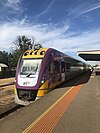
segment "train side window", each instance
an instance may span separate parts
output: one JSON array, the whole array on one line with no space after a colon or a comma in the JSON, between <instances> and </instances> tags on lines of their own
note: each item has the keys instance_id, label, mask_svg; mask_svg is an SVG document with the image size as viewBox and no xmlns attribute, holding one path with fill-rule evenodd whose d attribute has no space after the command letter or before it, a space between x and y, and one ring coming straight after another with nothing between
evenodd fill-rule
<instances>
[{"instance_id":1,"label":"train side window","mask_svg":"<svg viewBox=\"0 0 100 133\"><path fill-rule=\"evenodd\" d=\"M55 67L55 72L54 73L56 74L60 72L60 65L58 61L54 61Z\"/></svg>"},{"instance_id":2,"label":"train side window","mask_svg":"<svg viewBox=\"0 0 100 133\"><path fill-rule=\"evenodd\" d=\"M65 71L65 63L63 62L61 62L61 72L64 73Z\"/></svg>"},{"instance_id":3,"label":"train side window","mask_svg":"<svg viewBox=\"0 0 100 133\"><path fill-rule=\"evenodd\" d=\"M53 75L55 71L55 65L53 61L50 65L50 75Z\"/></svg>"},{"instance_id":4,"label":"train side window","mask_svg":"<svg viewBox=\"0 0 100 133\"><path fill-rule=\"evenodd\" d=\"M54 61L50 64L49 73L50 71L50 75L56 74L60 72L60 66L59 62L55 61Z\"/></svg>"},{"instance_id":5,"label":"train side window","mask_svg":"<svg viewBox=\"0 0 100 133\"><path fill-rule=\"evenodd\" d=\"M66 68L67 72L70 72L70 64L68 63L66 63Z\"/></svg>"}]
</instances>

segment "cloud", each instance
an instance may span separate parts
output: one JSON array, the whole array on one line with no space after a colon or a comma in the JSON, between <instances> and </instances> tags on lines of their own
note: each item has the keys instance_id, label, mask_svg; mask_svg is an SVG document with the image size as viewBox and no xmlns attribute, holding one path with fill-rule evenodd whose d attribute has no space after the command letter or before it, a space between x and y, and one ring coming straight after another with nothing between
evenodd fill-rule
<instances>
[{"instance_id":1,"label":"cloud","mask_svg":"<svg viewBox=\"0 0 100 133\"><path fill-rule=\"evenodd\" d=\"M55 0L52 0L48 5L41 13L36 16L36 20L37 19L43 15L46 14L53 4Z\"/></svg>"},{"instance_id":2,"label":"cloud","mask_svg":"<svg viewBox=\"0 0 100 133\"><path fill-rule=\"evenodd\" d=\"M93 5L90 7L89 7L86 9L80 12L78 15L82 15L95 10L100 8L100 3Z\"/></svg>"},{"instance_id":3,"label":"cloud","mask_svg":"<svg viewBox=\"0 0 100 133\"><path fill-rule=\"evenodd\" d=\"M6 0L6 3L4 3L4 6L8 8L10 8L16 11L20 10L20 5L22 0Z\"/></svg>"},{"instance_id":4,"label":"cloud","mask_svg":"<svg viewBox=\"0 0 100 133\"><path fill-rule=\"evenodd\" d=\"M77 8L70 8L69 13L66 15L69 16L72 18L75 18L82 15L89 13L100 8L100 2L96 2L94 3L90 2L89 4L88 0L86 3L86 1L81 3L77 6L75 7Z\"/></svg>"},{"instance_id":5,"label":"cloud","mask_svg":"<svg viewBox=\"0 0 100 133\"><path fill-rule=\"evenodd\" d=\"M95 49L99 49L100 45L100 37L99 39L100 33L100 29L93 31L84 32L80 35L75 36L73 37L69 37L62 40L60 40L60 41L64 42L62 43L66 45L63 45L63 51L71 51L86 50Z\"/></svg>"},{"instance_id":6,"label":"cloud","mask_svg":"<svg viewBox=\"0 0 100 133\"><path fill-rule=\"evenodd\" d=\"M2 25L0 25L1 32L0 33L0 41L1 39L0 47L0 51L3 50L5 50L10 51L11 47L13 44L13 43L17 38L17 36L21 35L25 35L30 38L30 37L34 37L35 38L35 42L38 43L38 42L42 44L43 44L44 47L51 47L61 51L65 53L70 52L70 53L79 51L80 50L93 50L100 49L100 29L96 30L92 30L90 31L84 32L81 34L77 34L77 32L73 33L69 32L70 26L69 24L63 25L59 26L61 25L43 24L31 24L31 25L26 22L26 18L25 18L21 21L14 21L9 23L5 23Z\"/></svg>"},{"instance_id":7,"label":"cloud","mask_svg":"<svg viewBox=\"0 0 100 133\"><path fill-rule=\"evenodd\" d=\"M29 25L31 24L26 23L26 18L25 18L21 21L15 21L7 23L5 23L2 25L0 25L1 32L0 33L0 37L1 41L0 50L7 50L7 49L9 50L12 45L12 44L19 35L25 35L31 37L33 36L34 37L36 42L40 42L45 43L49 41L51 38L51 40L58 36L59 37L65 32L68 30L69 26L67 25L65 25L61 27L57 28L57 25L51 26L53 25L45 24L35 24Z\"/></svg>"}]
</instances>

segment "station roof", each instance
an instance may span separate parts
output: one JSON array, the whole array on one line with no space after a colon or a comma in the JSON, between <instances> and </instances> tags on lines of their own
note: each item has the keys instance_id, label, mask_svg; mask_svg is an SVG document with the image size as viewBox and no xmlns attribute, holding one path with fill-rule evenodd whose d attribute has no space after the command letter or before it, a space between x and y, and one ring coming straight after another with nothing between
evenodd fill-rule
<instances>
[{"instance_id":1,"label":"station roof","mask_svg":"<svg viewBox=\"0 0 100 133\"><path fill-rule=\"evenodd\" d=\"M88 61L100 61L100 50L92 50L90 51L79 51L77 52L78 56L79 56L85 60Z\"/></svg>"},{"instance_id":2,"label":"station roof","mask_svg":"<svg viewBox=\"0 0 100 133\"><path fill-rule=\"evenodd\" d=\"M0 63L0 67L8 67L6 64Z\"/></svg>"}]
</instances>

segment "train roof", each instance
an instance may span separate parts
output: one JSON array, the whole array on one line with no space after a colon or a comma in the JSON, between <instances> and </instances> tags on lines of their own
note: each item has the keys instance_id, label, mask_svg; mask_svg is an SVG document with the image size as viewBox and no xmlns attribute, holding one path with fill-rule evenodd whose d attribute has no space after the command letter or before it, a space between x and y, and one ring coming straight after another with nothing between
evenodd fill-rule
<instances>
[{"instance_id":1,"label":"train roof","mask_svg":"<svg viewBox=\"0 0 100 133\"><path fill-rule=\"evenodd\" d=\"M76 63L74 62L78 63L82 63L86 64L86 63L76 59L68 55L56 50L57 49L48 48L44 48L40 47L39 49L28 50L23 54L22 58L36 58L34 59L39 58L44 58L46 52L48 51L48 54L47 55L55 51L55 53L58 53L56 54L60 56L53 57L56 58L53 60L61 59L63 61L64 60L65 61L72 62Z\"/></svg>"}]
</instances>

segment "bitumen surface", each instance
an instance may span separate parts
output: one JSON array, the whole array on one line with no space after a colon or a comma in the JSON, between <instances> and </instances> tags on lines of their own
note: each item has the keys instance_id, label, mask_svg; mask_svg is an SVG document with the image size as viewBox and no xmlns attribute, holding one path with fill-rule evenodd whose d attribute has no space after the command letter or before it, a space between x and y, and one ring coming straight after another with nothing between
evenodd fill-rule
<instances>
[{"instance_id":1,"label":"bitumen surface","mask_svg":"<svg viewBox=\"0 0 100 133\"><path fill-rule=\"evenodd\" d=\"M92 75L91 76L89 72L85 74L81 75L69 81L58 87L44 96L26 107L24 107L9 115L0 120L0 133L29 133L27 132L36 133L51 133L49 132L56 133L100 133L100 76Z\"/></svg>"}]
</instances>

